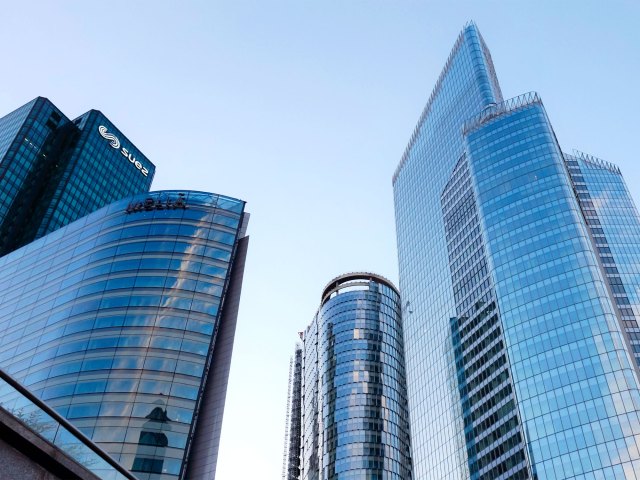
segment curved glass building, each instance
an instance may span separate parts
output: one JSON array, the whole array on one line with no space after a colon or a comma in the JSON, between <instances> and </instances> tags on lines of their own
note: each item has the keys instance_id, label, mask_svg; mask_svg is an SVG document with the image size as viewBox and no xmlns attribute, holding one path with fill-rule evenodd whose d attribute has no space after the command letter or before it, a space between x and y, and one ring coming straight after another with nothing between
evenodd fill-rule
<instances>
[{"instance_id":1,"label":"curved glass building","mask_svg":"<svg viewBox=\"0 0 640 480\"><path fill-rule=\"evenodd\" d=\"M301 478L308 480L315 479L411 479L411 462L400 298L397 290L386 278L370 273L349 273L333 279L323 291L321 305L313 321L304 334L302 386L302 424Z\"/></svg>"},{"instance_id":2,"label":"curved glass building","mask_svg":"<svg viewBox=\"0 0 640 480\"><path fill-rule=\"evenodd\" d=\"M163 191L139 195L112 204L0 258L0 360L2 368L75 425L82 432L140 479L164 480L215 476L215 461L248 238L244 236L247 218L242 201L220 195L189 191Z\"/></svg>"}]
</instances>

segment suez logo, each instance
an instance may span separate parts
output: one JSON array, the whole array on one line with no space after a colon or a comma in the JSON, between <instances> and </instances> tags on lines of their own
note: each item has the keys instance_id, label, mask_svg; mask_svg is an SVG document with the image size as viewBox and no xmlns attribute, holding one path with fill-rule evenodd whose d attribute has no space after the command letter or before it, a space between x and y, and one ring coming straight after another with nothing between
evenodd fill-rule
<instances>
[{"instance_id":1,"label":"suez logo","mask_svg":"<svg viewBox=\"0 0 640 480\"><path fill-rule=\"evenodd\" d=\"M121 147L119 139L114 135L107 132L107 127L100 125L98 128L100 135L104 138L110 141L110 146L116 149L119 149L121 154L129 160L144 176L148 176L148 169L143 166L126 148Z\"/></svg>"}]
</instances>

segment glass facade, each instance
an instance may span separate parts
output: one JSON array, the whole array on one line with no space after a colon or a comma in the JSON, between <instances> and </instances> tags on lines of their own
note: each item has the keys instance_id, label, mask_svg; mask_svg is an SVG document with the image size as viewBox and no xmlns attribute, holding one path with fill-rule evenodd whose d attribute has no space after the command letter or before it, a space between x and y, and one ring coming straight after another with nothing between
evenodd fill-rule
<instances>
[{"instance_id":1,"label":"glass facade","mask_svg":"<svg viewBox=\"0 0 640 480\"><path fill-rule=\"evenodd\" d=\"M640 468L640 383L634 353L637 335L638 252L640 248L640 220L616 166L584 154L563 155L538 94L531 93L502 102L488 54L474 25L465 26L394 177L401 288L405 305L405 337L415 475L421 478L514 479L522 478L559 479L636 478ZM460 42L481 53L462 68Z\"/></svg>"},{"instance_id":2,"label":"glass facade","mask_svg":"<svg viewBox=\"0 0 640 480\"><path fill-rule=\"evenodd\" d=\"M23 424L32 432L48 441L75 461L102 480L133 480L136 478L111 458L99 450L94 444L78 431L67 421L58 415L0 369L0 415L9 414ZM19 443L10 428L3 422L3 433L1 439L24 452L29 450L24 448L24 443ZM37 458L30 458L41 464L46 463L49 459L47 453L39 452ZM3 478L9 478L5 469L7 460L6 453L3 451ZM34 478L25 472L19 478ZM46 477L51 478L59 478L54 474ZM51 455L56 462L55 455Z\"/></svg>"},{"instance_id":3,"label":"glass facade","mask_svg":"<svg viewBox=\"0 0 640 480\"><path fill-rule=\"evenodd\" d=\"M295 351L290 363L289 390L287 408L287 420L285 440L285 453L284 457L282 479L285 480L296 480L300 479L301 428L302 410L302 344L296 344Z\"/></svg>"},{"instance_id":4,"label":"glass facade","mask_svg":"<svg viewBox=\"0 0 640 480\"><path fill-rule=\"evenodd\" d=\"M484 236L493 262L493 271L514 381L534 471L541 478L585 478L596 474L609 478L635 478L633 461L640 460L635 436L640 433L637 411L640 406L640 393L637 376L616 315L560 150L541 102L536 95L528 95L497 106L493 113L468 127L467 144L484 227Z\"/></svg>"},{"instance_id":5,"label":"glass facade","mask_svg":"<svg viewBox=\"0 0 640 480\"><path fill-rule=\"evenodd\" d=\"M39 97L0 119L0 217L0 256L117 200L135 194L148 191L156 168L100 111L92 110L72 121L47 99Z\"/></svg>"},{"instance_id":6,"label":"glass facade","mask_svg":"<svg viewBox=\"0 0 640 480\"><path fill-rule=\"evenodd\" d=\"M447 250L446 233L442 218L441 196L453 170L465 150L460 128L466 119L486 107L502 99L489 54L476 27L468 24L461 33L422 115L393 179L401 292L405 312L404 321L407 379L412 435L414 475L418 478L466 478L465 441L460 435L459 420L463 413L458 401L452 409L452 384L449 356L451 350L450 319L457 315Z\"/></svg>"},{"instance_id":7,"label":"glass facade","mask_svg":"<svg viewBox=\"0 0 640 480\"><path fill-rule=\"evenodd\" d=\"M215 194L184 191L162 191L131 197L103 208L0 258L0 364L8 373L75 425L78 429L140 479L164 480L185 478L186 459L194 437L196 420L202 412L208 376L217 368L212 363L214 340L227 334L219 333L223 309L229 307L229 283L246 225L243 201Z\"/></svg>"},{"instance_id":8,"label":"glass facade","mask_svg":"<svg viewBox=\"0 0 640 480\"><path fill-rule=\"evenodd\" d=\"M302 400L302 478L330 480L365 479L412 479L410 444L400 302L399 293L388 280L373 274L357 273L336 277L324 290L321 307L304 335Z\"/></svg>"},{"instance_id":9,"label":"glass facade","mask_svg":"<svg viewBox=\"0 0 640 480\"><path fill-rule=\"evenodd\" d=\"M640 283L640 216L627 188L619 169L615 165L590 155L576 151L573 155L563 154L577 198L591 234L612 296L636 362L640 365L640 331L638 323L640 316L640 301L638 287Z\"/></svg>"},{"instance_id":10,"label":"glass facade","mask_svg":"<svg viewBox=\"0 0 640 480\"><path fill-rule=\"evenodd\" d=\"M530 479L521 421L518 414L514 387L510 372L507 349L494 285L489 270L489 260L484 245L476 196L474 192L467 157L463 156L456 166L442 194L442 206L453 289L456 306L456 316L451 319L451 337L457 389L462 408L462 427L465 433L465 447L468 458L468 477L474 480L481 478L502 479ZM458 397L453 395L453 402L457 403Z\"/></svg>"},{"instance_id":11,"label":"glass facade","mask_svg":"<svg viewBox=\"0 0 640 480\"><path fill-rule=\"evenodd\" d=\"M303 480L320 480L321 450L319 424L319 416L321 401L319 390L318 349L318 325L314 320L307 328L304 334L302 382L301 439L301 471L300 475Z\"/></svg>"}]
</instances>

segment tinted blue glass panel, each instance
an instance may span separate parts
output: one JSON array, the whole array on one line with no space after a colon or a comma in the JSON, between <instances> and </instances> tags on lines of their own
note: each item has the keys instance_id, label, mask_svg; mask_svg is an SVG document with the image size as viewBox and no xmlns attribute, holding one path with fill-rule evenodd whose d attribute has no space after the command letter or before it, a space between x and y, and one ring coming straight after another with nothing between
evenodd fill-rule
<instances>
[{"instance_id":1,"label":"tinted blue glass panel","mask_svg":"<svg viewBox=\"0 0 640 480\"><path fill-rule=\"evenodd\" d=\"M212 352L212 339L220 318L221 304L238 229L212 221L217 214L240 220L244 203L230 199L225 203L231 210L216 207L220 196L197 192L155 192L127 199L97 211L87 217L63 227L51 238L47 236L0 259L0 330L6 333L0 339L0 362L20 381L27 383L35 394L55 405L105 450L129 469L139 466L141 478L148 473L145 466L160 471L152 477L157 480L176 479L181 467L192 425L203 373ZM151 205L147 198L166 204L180 198L189 214L184 216L182 207L172 210L136 210L136 204ZM67 258L66 262L40 262L44 259ZM166 234L180 236L180 241L166 241ZM150 450L148 440L154 438L160 443Z\"/></svg>"},{"instance_id":2,"label":"tinted blue glass panel","mask_svg":"<svg viewBox=\"0 0 640 480\"><path fill-rule=\"evenodd\" d=\"M461 33L415 130L393 179L400 280L400 290L412 313L404 317L408 391L412 433L412 444L415 478L461 478L468 475L460 405L452 403L451 385L456 381L450 377L451 366L445 353L450 347L450 319L456 316L456 311L448 259L446 237L442 217L440 197L453 169L464 152L462 126L466 119L490 105L503 99L496 79L491 58L475 25L468 25Z\"/></svg>"},{"instance_id":3,"label":"tinted blue glass panel","mask_svg":"<svg viewBox=\"0 0 640 480\"><path fill-rule=\"evenodd\" d=\"M99 111L91 110L72 122L47 99L40 97L0 119L0 227L0 254L5 254L119 199L149 190L155 169L149 160ZM91 248L91 243L78 244L72 254L77 255ZM105 129L118 140L111 141L102 135L100 129Z\"/></svg>"},{"instance_id":4,"label":"tinted blue glass panel","mask_svg":"<svg viewBox=\"0 0 640 480\"><path fill-rule=\"evenodd\" d=\"M636 413L640 403L638 380L596 254L564 164L563 158L541 102L534 96L526 96L497 106L493 114L477 121L468 131L467 146L486 240L494 271L498 301L518 402L534 473L540 478L634 478L632 461L637 457L640 424ZM618 452L612 458L608 451Z\"/></svg>"}]
</instances>

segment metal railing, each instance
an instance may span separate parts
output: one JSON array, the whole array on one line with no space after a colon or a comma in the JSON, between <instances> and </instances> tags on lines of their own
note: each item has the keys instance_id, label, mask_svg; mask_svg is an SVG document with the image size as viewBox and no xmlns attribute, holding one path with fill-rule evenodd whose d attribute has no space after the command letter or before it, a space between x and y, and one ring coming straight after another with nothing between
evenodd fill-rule
<instances>
[{"instance_id":1,"label":"metal railing","mask_svg":"<svg viewBox=\"0 0 640 480\"><path fill-rule=\"evenodd\" d=\"M12 377L0 368L0 407L12 415L24 424L32 431L58 448L79 464L103 480L139 480L135 476L118 463L69 422Z\"/></svg>"},{"instance_id":2,"label":"metal railing","mask_svg":"<svg viewBox=\"0 0 640 480\"><path fill-rule=\"evenodd\" d=\"M464 122L462 129L463 136L477 129L490 120L498 116L535 104L542 104L541 97L535 92L529 92L496 104L491 104L486 107L479 113L473 116Z\"/></svg>"},{"instance_id":3,"label":"metal railing","mask_svg":"<svg viewBox=\"0 0 640 480\"><path fill-rule=\"evenodd\" d=\"M618 166L612 163L602 159L575 149L573 149L573 156L580 159L584 162L595 166L604 169L608 170L616 174L621 175L621 172Z\"/></svg>"}]
</instances>

